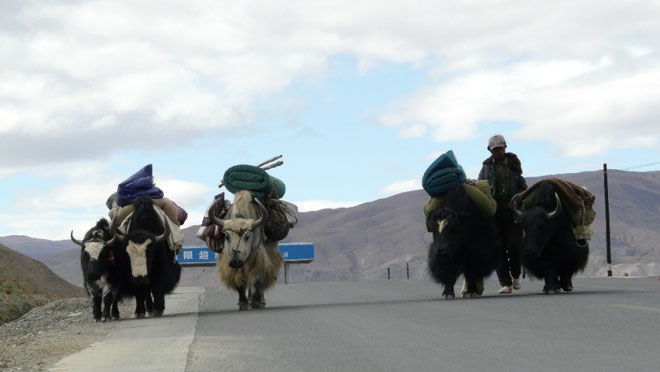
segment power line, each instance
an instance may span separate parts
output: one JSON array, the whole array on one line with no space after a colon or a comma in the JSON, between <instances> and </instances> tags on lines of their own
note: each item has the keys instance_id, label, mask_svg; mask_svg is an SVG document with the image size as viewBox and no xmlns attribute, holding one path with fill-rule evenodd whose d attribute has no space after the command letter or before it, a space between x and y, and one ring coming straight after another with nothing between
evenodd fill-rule
<instances>
[{"instance_id":1,"label":"power line","mask_svg":"<svg viewBox=\"0 0 660 372\"><path fill-rule=\"evenodd\" d=\"M640 168L656 165L660 164L660 161L656 161L656 162L645 164L634 166L627 168L621 170L626 171L628 170Z\"/></svg>"}]
</instances>

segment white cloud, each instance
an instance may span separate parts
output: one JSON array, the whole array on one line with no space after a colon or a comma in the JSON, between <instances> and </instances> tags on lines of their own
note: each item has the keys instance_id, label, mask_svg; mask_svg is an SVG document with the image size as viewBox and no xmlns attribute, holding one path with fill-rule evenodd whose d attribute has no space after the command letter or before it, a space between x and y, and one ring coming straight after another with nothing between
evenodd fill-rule
<instances>
[{"instance_id":1,"label":"white cloud","mask_svg":"<svg viewBox=\"0 0 660 372\"><path fill-rule=\"evenodd\" d=\"M323 209L328 209L347 208L355 206L363 203L364 202L352 201L343 201L321 200L306 200L302 201L298 201L292 203L298 207L298 212L306 212L315 211Z\"/></svg>"},{"instance_id":2,"label":"white cloud","mask_svg":"<svg viewBox=\"0 0 660 372\"><path fill-rule=\"evenodd\" d=\"M30 2L4 8L0 38L0 147L6 151L1 168L30 166L40 162L67 161L82 157L101 157L122 149L184 143L209 132L251 125L255 116L254 103L305 77L324 77L328 56L355 55L362 75L383 62L403 63L429 70L429 81L407 101L393 104L381 117L383 123L401 127L400 136L415 137L429 129L438 141L469 139L480 123L495 120L512 120L530 128L535 138L547 135L535 120L556 121L568 110L585 113L570 125L591 127L613 103L622 103L630 112L641 111L657 119L658 109L648 108L649 98L637 103L638 96L654 96L660 27L654 1L642 1L635 4L558 1L544 3L517 1L503 3L419 1L412 7L402 7L398 1L272 2L243 2L192 0L185 3L146 1L140 3L101 0L81 2ZM609 97L600 89L617 87L616 81L640 78L648 83L638 94ZM618 138L620 128L641 118L619 114L610 117L605 129L600 131L603 138ZM648 126L637 130L637 136L649 135ZM586 103L582 95L597 92ZM567 148L566 137L558 140Z\"/></svg>"},{"instance_id":3,"label":"white cloud","mask_svg":"<svg viewBox=\"0 0 660 372\"><path fill-rule=\"evenodd\" d=\"M380 192L386 195L392 195L404 192L422 189L421 180L421 175L419 178L399 181L389 184L382 188Z\"/></svg>"},{"instance_id":4,"label":"white cloud","mask_svg":"<svg viewBox=\"0 0 660 372\"><path fill-rule=\"evenodd\" d=\"M399 136L403 138L414 138L419 137L426 133L428 128L424 125L420 124L412 124L414 125L407 126L399 130Z\"/></svg>"},{"instance_id":5,"label":"white cloud","mask_svg":"<svg viewBox=\"0 0 660 372\"><path fill-rule=\"evenodd\" d=\"M195 182L173 179L165 179L156 183L156 186L160 188L164 191L166 197L174 201L181 206L203 206L211 202L211 198L208 198L211 188L207 185Z\"/></svg>"},{"instance_id":6,"label":"white cloud","mask_svg":"<svg viewBox=\"0 0 660 372\"><path fill-rule=\"evenodd\" d=\"M476 132L479 125L492 121L517 122L523 127L514 134L525 140L550 140L558 146L563 156L587 156L612 148L623 148L637 146L655 146L660 141L657 130L660 107L655 102L660 84L660 70L656 67L643 69L635 73L624 72L615 64L610 64L599 59L590 64L576 61L552 62L540 62L526 61L495 69L471 73L416 93L407 100L392 106L389 113L381 120L388 125L404 125L409 122L424 122L430 126L435 140L442 142L470 139ZM633 140L646 137L645 141Z\"/></svg>"}]
</instances>

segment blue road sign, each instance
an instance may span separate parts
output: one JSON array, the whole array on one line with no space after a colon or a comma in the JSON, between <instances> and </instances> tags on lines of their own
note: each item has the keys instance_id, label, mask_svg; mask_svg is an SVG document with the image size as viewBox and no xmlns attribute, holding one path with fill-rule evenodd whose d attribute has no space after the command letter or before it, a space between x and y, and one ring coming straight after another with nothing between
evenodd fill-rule
<instances>
[{"instance_id":1,"label":"blue road sign","mask_svg":"<svg viewBox=\"0 0 660 372\"><path fill-rule=\"evenodd\" d=\"M181 253L177 254L177 261L182 265L214 265L216 261L217 254L205 246L184 246Z\"/></svg>"},{"instance_id":2,"label":"blue road sign","mask_svg":"<svg viewBox=\"0 0 660 372\"><path fill-rule=\"evenodd\" d=\"M314 257L314 243L305 243L301 242L299 243L281 243L277 245L284 258L284 262L295 263L308 263L313 261Z\"/></svg>"}]
</instances>

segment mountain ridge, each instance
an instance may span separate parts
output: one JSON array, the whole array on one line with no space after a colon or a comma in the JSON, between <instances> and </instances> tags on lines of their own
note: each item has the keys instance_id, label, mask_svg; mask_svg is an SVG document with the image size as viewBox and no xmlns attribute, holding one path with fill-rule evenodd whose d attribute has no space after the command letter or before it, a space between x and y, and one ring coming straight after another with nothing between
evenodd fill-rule
<instances>
[{"instance_id":1,"label":"mountain ridge","mask_svg":"<svg viewBox=\"0 0 660 372\"><path fill-rule=\"evenodd\" d=\"M382 279L386 278L388 267L392 278L404 278L408 269L412 278L426 277L426 252L432 236L426 232L422 207L429 197L423 190L414 190L360 204L351 208L328 209L299 213L299 222L283 242L300 241L310 241L315 243L316 259L310 264L290 266L289 276L292 281L308 281ZM614 264L622 264L621 271L634 266L636 273L659 275L660 251L657 244L660 240L660 171L636 172L608 170L608 183L610 204L612 253ZM595 232L590 244L590 261L584 275L602 275L606 266L605 259L605 243L604 188L602 171L550 175L526 178L529 185L546 178L561 178L586 187L596 196L595 209L597 216L592 226ZM56 243L69 245L71 249L41 259L57 273L72 283L81 283L78 248L67 239ZM210 269L186 268L182 280L218 281ZM204 245L202 241L194 237L199 225L194 225L182 229L186 245Z\"/></svg>"}]
</instances>

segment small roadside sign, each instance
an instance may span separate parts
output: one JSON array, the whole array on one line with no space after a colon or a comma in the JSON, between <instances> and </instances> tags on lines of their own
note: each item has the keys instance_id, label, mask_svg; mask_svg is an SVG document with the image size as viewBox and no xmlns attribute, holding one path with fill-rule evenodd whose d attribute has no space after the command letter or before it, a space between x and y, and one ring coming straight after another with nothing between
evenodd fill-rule
<instances>
[{"instance_id":1,"label":"small roadside sign","mask_svg":"<svg viewBox=\"0 0 660 372\"><path fill-rule=\"evenodd\" d=\"M177 254L177 261L182 265L187 265L191 266L200 265L215 265L217 256L217 254L205 246L184 246L181 253Z\"/></svg>"},{"instance_id":2,"label":"small roadside sign","mask_svg":"<svg viewBox=\"0 0 660 372\"><path fill-rule=\"evenodd\" d=\"M285 262L292 263L311 263L314 259L314 244L306 242L298 242L294 243L281 243L277 245L283 257Z\"/></svg>"}]
</instances>

